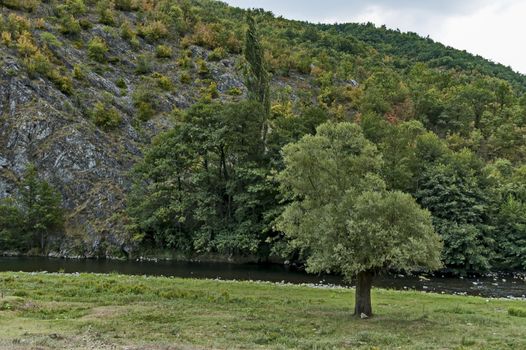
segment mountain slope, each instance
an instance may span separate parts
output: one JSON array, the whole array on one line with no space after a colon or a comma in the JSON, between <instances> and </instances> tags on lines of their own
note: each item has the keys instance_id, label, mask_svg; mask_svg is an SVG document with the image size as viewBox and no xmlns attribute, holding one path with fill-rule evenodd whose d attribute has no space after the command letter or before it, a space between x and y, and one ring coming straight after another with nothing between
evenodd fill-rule
<instances>
[{"instance_id":1,"label":"mountain slope","mask_svg":"<svg viewBox=\"0 0 526 350\"><path fill-rule=\"evenodd\" d=\"M0 2L0 198L14 196L17 183L28 163L35 163L40 174L60 190L68 213L66 250L76 246L83 255L106 254L108 246L121 247L127 244L129 235L114 214L121 209L129 185L128 172L152 137L173 126L181 112L199 100L237 101L245 96L241 53L243 44L245 12L215 1L139 0L93 1L71 0L65 1L5 0ZM356 101L377 71L385 69L400 75L402 86L409 68L414 68L416 62L429 63L430 67L455 68L447 78L461 85L470 82L473 67L482 75L500 78L516 87L515 96L524 89L526 78L503 67L413 36L359 25L334 26L316 25L276 18L263 10L256 13L267 54L266 59L273 75L272 88L274 101L279 104L320 105L339 120L354 118L359 107ZM393 96L392 105L382 112L396 117L406 98ZM463 64L443 64L444 59L450 56ZM420 55L413 55L414 46L424 48Z\"/></svg>"},{"instance_id":2,"label":"mountain slope","mask_svg":"<svg viewBox=\"0 0 526 350\"><path fill-rule=\"evenodd\" d=\"M345 35L351 35L375 48L382 54L392 56L398 59L397 65L407 67L416 62L422 62L434 67L464 71L471 71L507 80L522 91L526 90L526 76L516 72L509 67L491 61L477 55L473 55L463 50L458 50L444 45L429 38L424 38L415 33L403 33L399 31L387 29L383 27L375 27L373 23L364 24L349 23L325 27L325 30L332 30Z\"/></svg>"}]
</instances>

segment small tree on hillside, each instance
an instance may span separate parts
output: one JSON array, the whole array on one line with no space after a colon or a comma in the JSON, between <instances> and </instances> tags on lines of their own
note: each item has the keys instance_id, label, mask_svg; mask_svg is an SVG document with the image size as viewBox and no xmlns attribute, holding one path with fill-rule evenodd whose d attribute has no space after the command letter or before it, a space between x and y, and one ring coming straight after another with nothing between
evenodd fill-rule
<instances>
[{"instance_id":1,"label":"small tree on hillside","mask_svg":"<svg viewBox=\"0 0 526 350\"><path fill-rule=\"evenodd\" d=\"M0 201L0 251L5 251L9 249L19 249L23 247L26 241L26 237L23 234L23 216L21 211L12 199L4 199Z\"/></svg>"},{"instance_id":2,"label":"small tree on hillside","mask_svg":"<svg viewBox=\"0 0 526 350\"><path fill-rule=\"evenodd\" d=\"M372 315L370 294L374 275L385 270L410 270L416 268L440 268L440 254L442 246L439 236L434 232L429 211L420 208L410 195L398 191L390 192L385 190L385 184L379 175L382 163L381 157L375 146L365 139L358 125L347 123L334 124L326 123L317 128L317 134L304 136L300 141L286 146L283 151L285 168L279 175L283 191L291 201L277 221L277 226L290 238L292 246L300 249L307 258L307 267L309 272L341 272L347 279L356 278L356 292L355 315Z\"/></svg>"},{"instance_id":3,"label":"small tree on hillside","mask_svg":"<svg viewBox=\"0 0 526 350\"><path fill-rule=\"evenodd\" d=\"M24 229L27 235L33 238L33 241L38 241L42 252L45 250L47 239L50 234L61 230L64 222L63 211L61 204L61 197L60 193L44 180L39 179L35 166L30 165L25 172L24 177L20 185L20 205L23 213L24 221Z\"/></svg>"}]
</instances>

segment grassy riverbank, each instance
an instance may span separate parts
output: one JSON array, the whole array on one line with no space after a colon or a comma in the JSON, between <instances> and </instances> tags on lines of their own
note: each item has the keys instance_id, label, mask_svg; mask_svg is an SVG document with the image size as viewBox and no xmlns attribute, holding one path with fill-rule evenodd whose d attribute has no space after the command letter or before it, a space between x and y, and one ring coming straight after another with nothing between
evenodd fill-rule
<instances>
[{"instance_id":1,"label":"grassy riverbank","mask_svg":"<svg viewBox=\"0 0 526 350\"><path fill-rule=\"evenodd\" d=\"M233 348L314 349L350 348L367 349L526 349L526 317L512 310L526 310L526 302L381 290L374 290L373 297L376 316L368 320L357 320L351 316L354 292L348 289L323 289L300 286L284 286L265 283L229 282L118 275L0 273L0 349L229 349Z\"/></svg>"}]
</instances>

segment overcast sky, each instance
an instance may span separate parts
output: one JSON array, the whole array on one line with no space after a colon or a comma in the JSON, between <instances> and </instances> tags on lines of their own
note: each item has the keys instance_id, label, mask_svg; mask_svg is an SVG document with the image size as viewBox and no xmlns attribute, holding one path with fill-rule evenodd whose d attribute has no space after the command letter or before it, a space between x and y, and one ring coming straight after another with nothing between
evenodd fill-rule
<instances>
[{"instance_id":1,"label":"overcast sky","mask_svg":"<svg viewBox=\"0 0 526 350\"><path fill-rule=\"evenodd\" d=\"M389 28L415 32L456 48L465 50L511 67L515 70L526 74L526 0L367 0L223 0L231 5L246 8L263 8L286 18L308 21L318 23L372 22L378 25L384 24Z\"/></svg>"}]
</instances>

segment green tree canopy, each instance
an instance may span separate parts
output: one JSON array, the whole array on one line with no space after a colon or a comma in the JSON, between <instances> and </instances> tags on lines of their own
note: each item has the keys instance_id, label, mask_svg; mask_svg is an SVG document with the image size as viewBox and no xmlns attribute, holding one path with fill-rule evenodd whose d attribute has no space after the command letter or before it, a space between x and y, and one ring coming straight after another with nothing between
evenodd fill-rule
<instances>
[{"instance_id":1,"label":"green tree canopy","mask_svg":"<svg viewBox=\"0 0 526 350\"><path fill-rule=\"evenodd\" d=\"M188 252L219 252L223 254L253 254L258 252L264 241L263 237L270 220L264 214L275 205L275 189L267 179L270 170L261 154L260 128L263 112L260 104L252 100L225 105L215 104L197 104L192 106L174 129L157 137L141 162L136 167L134 173L134 185L128 203L128 213L133 220L132 228L142 242L154 246Z\"/></svg>"},{"instance_id":2,"label":"green tree canopy","mask_svg":"<svg viewBox=\"0 0 526 350\"><path fill-rule=\"evenodd\" d=\"M32 247L36 244L40 247L41 252L45 252L47 242L50 236L62 232L64 221L64 210L62 207L62 199L60 193L46 181L38 177L37 171L35 165L29 165L26 170L23 178L18 187L18 196L9 200L4 200L0 205L0 243L6 248L11 248L21 250L25 250Z\"/></svg>"},{"instance_id":3,"label":"green tree canopy","mask_svg":"<svg viewBox=\"0 0 526 350\"><path fill-rule=\"evenodd\" d=\"M285 146L283 151L285 168L279 175L282 191L292 200L277 221L277 226L289 237L292 245L302 250L306 257L308 270L312 272L322 272L327 271L340 272L348 279L357 278L355 314L372 315L370 291L374 273L391 269L408 270L415 268L435 269L441 266L440 260L441 242L432 225L430 213L420 208L411 196L398 191L392 192L386 191L384 182L380 176L382 161L380 153L372 143L365 139L358 125L347 123L333 124L327 123L318 127L316 136L307 135L297 142Z\"/></svg>"}]
</instances>

